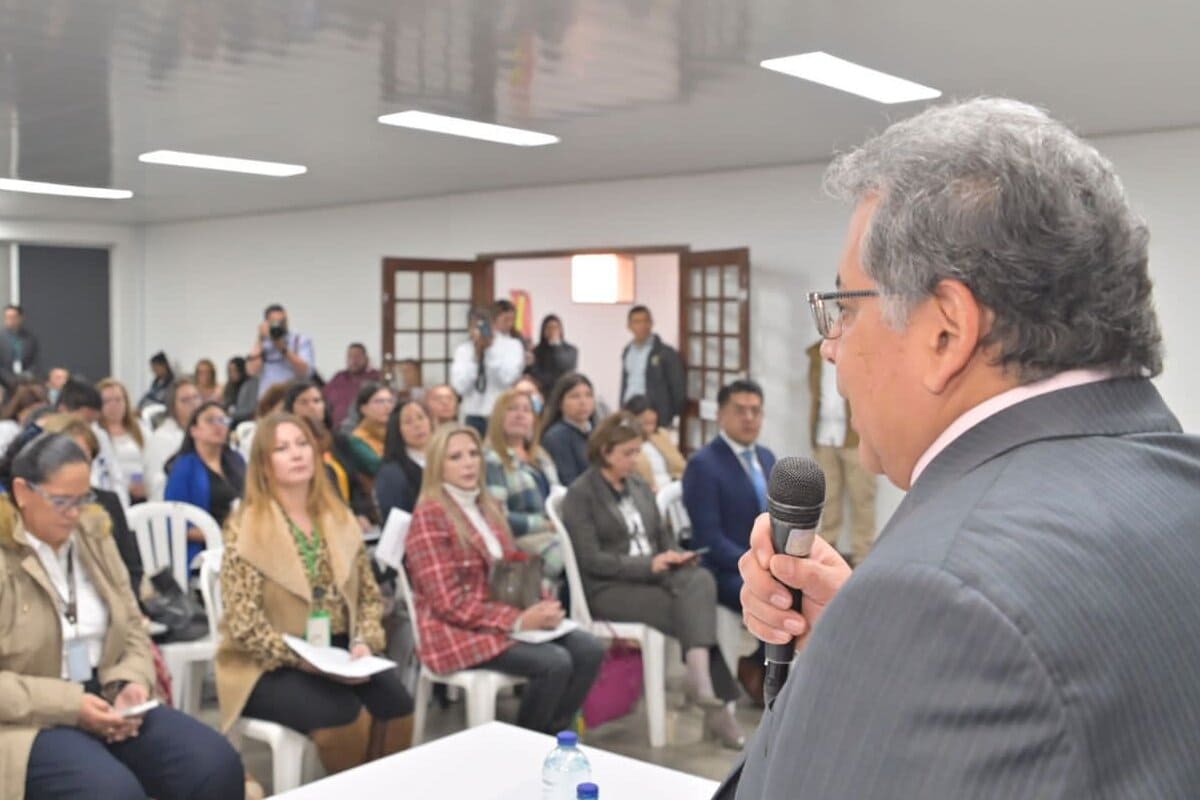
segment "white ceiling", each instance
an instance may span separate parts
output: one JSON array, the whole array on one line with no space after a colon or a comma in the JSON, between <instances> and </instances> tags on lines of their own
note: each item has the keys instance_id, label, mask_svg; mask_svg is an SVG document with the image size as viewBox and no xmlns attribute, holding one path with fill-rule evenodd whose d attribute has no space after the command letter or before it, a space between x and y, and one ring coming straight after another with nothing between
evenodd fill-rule
<instances>
[{"instance_id":1,"label":"white ceiling","mask_svg":"<svg viewBox=\"0 0 1200 800\"><path fill-rule=\"evenodd\" d=\"M678 173L819 160L924 104L885 106L761 69L761 59L819 49L941 89L946 96L1009 95L1041 104L1089 135L1200 125L1200 2L1066 0L405 0L1 0L0 13L0 176L132 189L133 200L107 201L38 197L0 192L0 218L155 222L519 186ZM378 125L377 115L414 107L553 133L562 143L542 148L517 148ZM310 167L306 176L278 179L139 164L138 153L161 148L300 163Z\"/></svg>"}]
</instances>

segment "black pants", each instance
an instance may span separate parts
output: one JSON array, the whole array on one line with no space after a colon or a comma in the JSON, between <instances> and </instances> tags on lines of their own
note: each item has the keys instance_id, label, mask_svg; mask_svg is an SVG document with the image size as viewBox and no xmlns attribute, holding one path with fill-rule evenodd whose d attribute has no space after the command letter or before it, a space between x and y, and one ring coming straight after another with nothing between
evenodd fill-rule
<instances>
[{"instance_id":1,"label":"black pants","mask_svg":"<svg viewBox=\"0 0 1200 800\"><path fill-rule=\"evenodd\" d=\"M244 769L239 755L219 732L172 708L160 706L146 714L138 736L110 745L76 727L58 727L41 730L35 739L28 762L25 792L27 800L76 800L83 797L98 800L145 800L149 795L157 800L240 800L244 795Z\"/></svg>"},{"instance_id":2,"label":"black pants","mask_svg":"<svg viewBox=\"0 0 1200 800\"><path fill-rule=\"evenodd\" d=\"M363 707L376 719L388 720L409 715L413 710L413 701L404 686L398 671L394 669L375 674L365 683L353 685L342 684L328 678L291 668L281 668L262 675L256 684L243 711L245 716L271 721L306 734L313 730L347 725L358 717Z\"/></svg>"},{"instance_id":3,"label":"black pants","mask_svg":"<svg viewBox=\"0 0 1200 800\"><path fill-rule=\"evenodd\" d=\"M516 643L506 651L477 667L529 678L529 683L524 687L517 722L520 727L551 734L568 728L597 676L606 651L605 644L595 637L582 631L574 631L553 641L541 644Z\"/></svg>"}]
</instances>

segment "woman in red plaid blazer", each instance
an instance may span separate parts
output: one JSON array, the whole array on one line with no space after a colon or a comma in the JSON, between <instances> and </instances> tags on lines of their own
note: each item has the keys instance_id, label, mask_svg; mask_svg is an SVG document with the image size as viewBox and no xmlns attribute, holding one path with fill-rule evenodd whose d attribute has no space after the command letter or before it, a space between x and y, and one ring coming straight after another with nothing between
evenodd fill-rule
<instances>
[{"instance_id":1,"label":"woman in red plaid blazer","mask_svg":"<svg viewBox=\"0 0 1200 800\"><path fill-rule=\"evenodd\" d=\"M413 590L421 643L419 653L422 662L437 673L478 667L526 677L530 680L522 696L517 725L549 734L568 727L596 677L605 652L603 645L592 635L578 630L539 645L512 639L514 632L555 629L565 616L557 600L545 600L524 610L490 599L489 576L494 563L517 552L504 515L484 489L484 463L479 435L472 428L447 424L438 429L427 450L427 466L407 540L405 561Z\"/></svg>"}]
</instances>

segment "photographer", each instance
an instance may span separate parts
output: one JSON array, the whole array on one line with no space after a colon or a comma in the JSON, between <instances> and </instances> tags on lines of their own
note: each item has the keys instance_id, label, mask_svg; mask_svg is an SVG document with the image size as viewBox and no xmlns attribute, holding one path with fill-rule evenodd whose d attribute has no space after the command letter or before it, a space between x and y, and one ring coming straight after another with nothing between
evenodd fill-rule
<instances>
[{"instance_id":1,"label":"photographer","mask_svg":"<svg viewBox=\"0 0 1200 800\"><path fill-rule=\"evenodd\" d=\"M259 378L258 394L260 398L272 385L312 376L315 360L312 341L309 337L289 331L286 310L280 304L272 304L265 309L263 322L258 326L258 336L248 355L246 366L248 374Z\"/></svg>"},{"instance_id":2,"label":"photographer","mask_svg":"<svg viewBox=\"0 0 1200 800\"><path fill-rule=\"evenodd\" d=\"M487 422L498 396L513 386L525 368L525 349L521 342L509 334L511 321L507 329L494 325L496 317L506 315L512 306L506 301L499 301L491 310L476 309L470 313L469 324L470 340L456 347L449 382L462 399L462 408L466 423L480 432L481 436L486 434Z\"/></svg>"}]
</instances>

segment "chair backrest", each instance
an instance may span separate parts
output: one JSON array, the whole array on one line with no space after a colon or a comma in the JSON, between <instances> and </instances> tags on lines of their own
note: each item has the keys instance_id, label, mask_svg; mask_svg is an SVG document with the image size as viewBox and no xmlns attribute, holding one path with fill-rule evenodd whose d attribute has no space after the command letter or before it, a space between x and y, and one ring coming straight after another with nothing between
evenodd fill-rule
<instances>
[{"instance_id":1,"label":"chair backrest","mask_svg":"<svg viewBox=\"0 0 1200 800\"><path fill-rule=\"evenodd\" d=\"M582 625L590 625L592 620L572 543L561 517L561 506L567 491L563 486L553 488L545 502L545 510L555 529L560 546L569 593L571 618Z\"/></svg>"},{"instance_id":2,"label":"chair backrest","mask_svg":"<svg viewBox=\"0 0 1200 800\"><path fill-rule=\"evenodd\" d=\"M671 531L677 543L683 544L691 539L691 524L683 499L682 481L673 481L662 488L656 495L656 504L661 518Z\"/></svg>"},{"instance_id":3,"label":"chair backrest","mask_svg":"<svg viewBox=\"0 0 1200 800\"><path fill-rule=\"evenodd\" d=\"M419 657L420 649L420 640L419 627L415 609L413 594L406 570L403 565L397 571L397 590L403 595L412 629L414 647Z\"/></svg>"},{"instance_id":4,"label":"chair backrest","mask_svg":"<svg viewBox=\"0 0 1200 800\"><path fill-rule=\"evenodd\" d=\"M143 407L140 412L140 419L149 430L153 430L161 419L167 412L167 408L164 404L151 403Z\"/></svg>"},{"instance_id":5,"label":"chair backrest","mask_svg":"<svg viewBox=\"0 0 1200 800\"><path fill-rule=\"evenodd\" d=\"M187 533L189 526L200 529L204 534L207 549L219 549L224 546L220 525L203 509L187 503L175 501L153 501L131 506L126 513L128 524L135 534L145 573L152 576L166 567L170 567L179 586L186 589L188 583L189 565L187 561Z\"/></svg>"},{"instance_id":6,"label":"chair backrest","mask_svg":"<svg viewBox=\"0 0 1200 800\"><path fill-rule=\"evenodd\" d=\"M223 554L223 549L205 550L200 555L200 590L204 609L209 623L209 627L212 637L216 640L220 623L223 616L223 606L220 587L220 570Z\"/></svg>"},{"instance_id":7,"label":"chair backrest","mask_svg":"<svg viewBox=\"0 0 1200 800\"><path fill-rule=\"evenodd\" d=\"M233 435L233 441L235 448L247 463L249 463L251 446L256 432L257 422L253 420L247 420L238 424L235 429Z\"/></svg>"}]
</instances>

